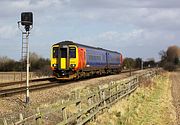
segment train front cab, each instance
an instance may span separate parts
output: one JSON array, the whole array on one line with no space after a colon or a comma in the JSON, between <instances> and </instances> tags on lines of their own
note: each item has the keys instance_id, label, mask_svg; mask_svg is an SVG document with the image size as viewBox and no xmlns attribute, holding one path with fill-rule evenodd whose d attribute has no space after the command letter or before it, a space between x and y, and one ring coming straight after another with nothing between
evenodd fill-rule
<instances>
[{"instance_id":1,"label":"train front cab","mask_svg":"<svg viewBox=\"0 0 180 125\"><path fill-rule=\"evenodd\" d=\"M57 78L58 79L72 79L76 77L76 72L75 74L77 67L78 69L78 49L76 45L57 45L57 44L52 46L51 55L51 67L53 71L53 76Z\"/></svg>"}]
</instances>

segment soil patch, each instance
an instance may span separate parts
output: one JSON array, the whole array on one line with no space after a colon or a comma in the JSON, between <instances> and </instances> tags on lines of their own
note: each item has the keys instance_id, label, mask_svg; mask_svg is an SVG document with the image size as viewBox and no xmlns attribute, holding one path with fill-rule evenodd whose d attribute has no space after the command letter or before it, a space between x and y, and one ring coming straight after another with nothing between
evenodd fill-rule
<instances>
[{"instance_id":1,"label":"soil patch","mask_svg":"<svg viewBox=\"0 0 180 125\"><path fill-rule=\"evenodd\" d=\"M180 71L176 72L172 72L170 76L170 78L172 82L172 90L173 102L176 109L176 115L177 121L177 125L180 125Z\"/></svg>"}]
</instances>

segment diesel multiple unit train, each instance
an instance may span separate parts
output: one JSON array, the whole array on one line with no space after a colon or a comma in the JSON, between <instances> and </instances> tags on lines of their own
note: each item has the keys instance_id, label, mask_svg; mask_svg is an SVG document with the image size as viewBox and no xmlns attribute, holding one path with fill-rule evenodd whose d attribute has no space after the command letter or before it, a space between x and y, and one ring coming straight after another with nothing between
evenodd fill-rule
<instances>
[{"instance_id":1,"label":"diesel multiple unit train","mask_svg":"<svg viewBox=\"0 0 180 125\"><path fill-rule=\"evenodd\" d=\"M72 42L73 41L63 41L53 45L51 49L51 68L53 72L53 76L57 79L61 80L74 79L78 79L84 77L97 75L110 74L117 73L121 72L121 68L123 60L122 55L122 54L117 52L100 48L80 44Z\"/></svg>"}]
</instances>

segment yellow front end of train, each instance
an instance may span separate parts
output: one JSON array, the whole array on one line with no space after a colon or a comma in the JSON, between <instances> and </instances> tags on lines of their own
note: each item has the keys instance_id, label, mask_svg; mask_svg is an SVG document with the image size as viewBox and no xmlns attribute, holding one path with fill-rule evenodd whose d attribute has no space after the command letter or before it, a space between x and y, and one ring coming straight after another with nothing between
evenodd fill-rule
<instances>
[{"instance_id":1,"label":"yellow front end of train","mask_svg":"<svg viewBox=\"0 0 180 125\"><path fill-rule=\"evenodd\" d=\"M76 45L66 45L56 44L52 46L51 51L51 68L53 72L53 76L54 76L58 79L71 79L75 77L76 77L75 74L75 70L77 69L78 63L78 49Z\"/></svg>"}]
</instances>

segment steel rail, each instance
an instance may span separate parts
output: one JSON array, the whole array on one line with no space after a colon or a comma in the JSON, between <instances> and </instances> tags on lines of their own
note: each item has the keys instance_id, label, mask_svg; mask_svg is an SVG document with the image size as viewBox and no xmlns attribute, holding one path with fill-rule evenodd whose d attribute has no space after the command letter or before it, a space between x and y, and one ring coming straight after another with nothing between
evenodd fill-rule
<instances>
[{"instance_id":1,"label":"steel rail","mask_svg":"<svg viewBox=\"0 0 180 125\"><path fill-rule=\"evenodd\" d=\"M21 86L23 87L12 88L8 89L0 90L0 96L6 96L19 93L22 93L26 91L26 86ZM31 91L43 89L52 87L62 85L64 84L60 84L56 82L49 82L45 83L36 85L33 85L29 86L29 90Z\"/></svg>"},{"instance_id":2,"label":"steel rail","mask_svg":"<svg viewBox=\"0 0 180 125\"><path fill-rule=\"evenodd\" d=\"M0 83L0 87L4 87L16 85L26 83L26 80L22 80L24 81L17 81L4 83ZM32 79L31 78L30 83L41 81L52 80L55 78L51 77L46 77L48 78L44 78Z\"/></svg>"}]
</instances>

